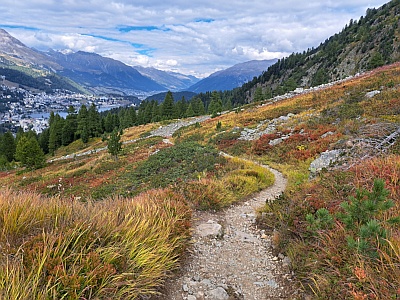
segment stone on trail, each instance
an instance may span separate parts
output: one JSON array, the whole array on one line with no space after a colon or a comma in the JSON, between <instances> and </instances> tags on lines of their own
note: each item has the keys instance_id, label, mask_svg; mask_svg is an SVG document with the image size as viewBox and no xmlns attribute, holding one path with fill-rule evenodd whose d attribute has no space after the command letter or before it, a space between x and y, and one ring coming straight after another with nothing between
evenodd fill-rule
<instances>
[{"instance_id":1,"label":"stone on trail","mask_svg":"<svg viewBox=\"0 0 400 300\"><path fill-rule=\"evenodd\" d=\"M211 220L206 223L200 224L196 229L196 233L202 237L211 236L215 237L219 237L222 236L223 232L222 227L221 225Z\"/></svg>"},{"instance_id":2,"label":"stone on trail","mask_svg":"<svg viewBox=\"0 0 400 300\"><path fill-rule=\"evenodd\" d=\"M227 292L222 287L218 287L212 290L207 293L210 300L225 300L229 299L229 296Z\"/></svg>"}]
</instances>

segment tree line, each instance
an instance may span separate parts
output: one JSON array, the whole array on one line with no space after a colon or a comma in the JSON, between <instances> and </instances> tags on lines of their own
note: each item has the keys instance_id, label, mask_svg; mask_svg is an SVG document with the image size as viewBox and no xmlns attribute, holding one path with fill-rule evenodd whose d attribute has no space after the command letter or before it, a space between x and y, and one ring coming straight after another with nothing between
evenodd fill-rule
<instances>
[{"instance_id":1,"label":"tree line","mask_svg":"<svg viewBox=\"0 0 400 300\"><path fill-rule=\"evenodd\" d=\"M143 101L138 108L132 107L124 107L103 113L99 112L94 104L81 106L78 111L72 106L68 107L68 115L64 118L57 113L50 112L49 125L42 133L37 134L33 131L25 132L20 128L15 138L10 131L0 135L0 169L8 168L15 161L20 162L23 166L33 169L43 167L45 154L54 155L56 150L62 146L66 146L75 141L81 139L84 144L88 143L90 138L101 137L109 141L109 148L116 149L109 153L115 156L120 148L119 139L123 129L153 122L203 115L207 113L216 116L229 106L221 100L221 93L215 91L203 95L203 98L199 97L193 98L187 102L183 96L181 100L175 102L171 92L167 93L163 102L152 100Z\"/></svg>"},{"instance_id":2,"label":"tree line","mask_svg":"<svg viewBox=\"0 0 400 300\"><path fill-rule=\"evenodd\" d=\"M99 113L94 103L88 107L86 105L82 105L77 113L72 105L68 110L68 115L64 118L57 114L51 113L49 120L49 127L39 137L39 142L44 152L53 155L59 147L68 145L75 140L81 139L83 143L87 143L90 138L108 135L115 130L122 130L134 126L166 120L203 115L207 113L215 115L221 112L223 108L221 99L217 92L213 92L210 101L206 108L201 98L192 99L187 102L183 96L181 100L175 102L172 93L168 92L165 97L164 101L160 103L154 100L142 101L138 108L132 107L125 107L112 111L103 114Z\"/></svg>"}]
</instances>

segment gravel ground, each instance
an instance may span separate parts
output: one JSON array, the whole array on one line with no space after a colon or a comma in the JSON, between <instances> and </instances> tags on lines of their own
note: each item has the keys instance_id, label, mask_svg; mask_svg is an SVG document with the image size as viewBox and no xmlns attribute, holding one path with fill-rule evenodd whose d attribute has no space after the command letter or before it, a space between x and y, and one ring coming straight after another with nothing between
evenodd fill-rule
<instances>
[{"instance_id":1,"label":"gravel ground","mask_svg":"<svg viewBox=\"0 0 400 300\"><path fill-rule=\"evenodd\" d=\"M154 299L161 300L195 300L246 299L301 299L289 269L290 260L281 254L277 256L272 255L271 237L255 226L255 210L263 205L266 200L273 200L284 191L287 181L278 171L266 167L274 173L275 177L274 185L260 192L245 202L216 213L204 212L196 212L194 216L192 244L177 276L168 280L162 295Z\"/></svg>"}]
</instances>

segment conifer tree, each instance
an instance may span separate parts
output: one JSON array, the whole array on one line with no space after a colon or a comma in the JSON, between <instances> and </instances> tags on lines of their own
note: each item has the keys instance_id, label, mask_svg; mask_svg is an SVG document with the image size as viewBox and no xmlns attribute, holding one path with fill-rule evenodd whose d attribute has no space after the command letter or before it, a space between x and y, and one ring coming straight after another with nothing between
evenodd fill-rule
<instances>
[{"instance_id":1,"label":"conifer tree","mask_svg":"<svg viewBox=\"0 0 400 300\"><path fill-rule=\"evenodd\" d=\"M263 100L263 96L262 87L260 87L260 86L256 88L254 96L254 102L261 102Z\"/></svg>"},{"instance_id":2,"label":"conifer tree","mask_svg":"<svg viewBox=\"0 0 400 300\"><path fill-rule=\"evenodd\" d=\"M153 106L155 101L153 99L152 102L147 101L145 102L144 117L144 124L150 123L152 118L152 114Z\"/></svg>"},{"instance_id":3,"label":"conifer tree","mask_svg":"<svg viewBox=\"0 0 400 300\"><path fill-rule=\"evenodd\" d=\"M159 106L157 101L152 101L152 117L151 122L157 122L161 120L160 106Z\"/></svg>"},{"instance_id":4,"label":"conifer tree","mask_svg":"<svg viewBox=\"0 0 400 300\"><path fill-rule=\"evenodd\" d=\"M110 113L112 112L108 112L104 120L104 127L105 131L109 133L110 132L112 132L113 128L113 115Z\"/></svg>"},{"instance_id":5,"label":"conifer tree","mask_svg":"<svg viewBox=\"0 0 400 300\"><path fill-rule=\"evenodd\" d=\"M1 154L5 155L6 158L8 162L11 162L14 158L15 153L16 149L16 145L14 137L10 131L7 131L7 132L3 134L0 145L1 148L0 153Z\"/></svg>"},{"instance_id":6,"label":"conifer tree","mask_svg":"<svg viewBox=\"0 0 400 300\"><path fill-rule=\"evenodd\" d=\"M219 94L217 91L213 91L211 96L211 100L208 109L208 113L212 115L214 117L218 115L222 110L222 102Z\"/></svg>"},{"instance_id":7,"label":"conifer tree","mask_svg":"<svg viewBox=\"0 0 400 300\"><path fill-rule=\"evenodd\" d=\"M19 140L16 147L16 152L15 156L17 160L21 162L23 166L27 167L29 169L35 169L39 168L43 166L45 161L43 152L39 145L38 141L34 137L22 136Z\"/></svg>"},{"instance_id":8,"label":"conifer tree","mask_svg":"<svg viewBox=\"0 0 400 300\"><path fill-rule=\"evenodd\" d=\"M135 107L131 107L129 108L130 122L130 126L134 126L137 125L137 116Z\"/></svg>"},{"instance_id":9,"label":"conifer tree","mask_svg":"<svg viewBox=\"0 0 400 300\"><path fill-rule=\"evenodd\" d=\"M174 112L174 118L181 118L185 117L186 112L187 108L187 104L184 96L183 95L180 101L176 102Z\"/></svg>"},{"instance_id":10,"label":"conifer tree","mask_svg":"<svg viewBox=\"0 0 400 300\"><path fill-rule=\"evenodd\" d=\"M102 130L101 128L100 115L94 103L92 103L88 110L88 119L87 123L89 135L89 137L94 137L98 136L101 132Z\"/></svg>"},{"instance_id":11,"label":"conifer tree","mask_svg":"<svg viewBox=\"0 0 400 300\"><path fill-rule=\"evenodd\" d=\"M88 118L88 111L86 106L84 105L82 105L78 113L77 120L77 135L82 139L83 143L87 143L89 141L89 137Z\"/></svg>"},{"instance_id":12,"label":"conifer tree","mask_svg":"<svg viewBox=\"0 0 400 300\"><path fill-rule=\"evenodd\" d=\"M62 129L62 145L68 145L75 140L75 134L77 130L77 119L76 112L73 106L69 106L68 113L68 114L65 120L64 125Z\"/></svg>"},{"instance_id":13,"label":"conifer tree","mask_svg":"<svg viewBox=\"0 0 400 300\"><path fill-rule=\"evenodd\" d=\"M195 100L191 102L192 104L192 106L195 116L202 115L206 114L205 113L205 108L203 102L200 98L196 98Z\"/></svg>"},{"instance_id":14,"label":"conifer tree","mask_svg":"<svg viewBox=\"0 0 400 300\"><path fill-rule=\"evenodd\" d=\"M121 135L122 137L123 132L115 129L110 135L109 139L108 140L108 151L117 161L119 152L121 152L122 148Z\"/></svg>"},{"instance_id":15,"label":"conifer tree","mask_svg":"<svg viewBox=\"0 0 400 300\"><path fill-rule=\"evenodd\" d=\"M53 156L55 151L55 150L59 148L62 144L62 133L64 125L65 119L61 118L59 114L56 114L49 128L50 131L49 136L49 146L48 144L49 151Z\"/></svg>"},{"instance_id":16,"label":"conifer tree","mask_svg":"<svg viewBox=\"0 0 400 300\"><path fill-rule=\"evenodd\" d=\"M50 132L49 128L47 128L42 131L43 132L39 135L38 140L39 144L41 148L45 154L49 153L49 140Z\"/></svg>"},{"instance_id":17,"label":"conifer tree","mask_svg":"<svg viewBox=\"0 0 400 300\"><path fill-rule=\"evenodd\" d=\"M191 117L195 116L195 113L193 109L192 103L191 102L188 106L188 107L185 114L186 114L187 117Z\"/></svg>"},{"instance_id":18,"label":"conifer tree","mask_svg":"<svg viewBox=\"0 0 400 300\"><path fill-rule=\"evenodd\" d=\"M171 91L168 91L162 104L161 109L161 117L164 119L170 119L173 117L174 113L174 101L173 96Z\"/></svg>"},{"instance_id":19,"label":"conifer tree","mask_svg":"<svg viewBox=\"0 0 400 300\"><path fill-rule=\"evenodd\" d=\"M112 128L110 132L111 132L115 129L116 129L120 128L121 124L120 120L117 114L113 114L112 123Z\"/></svg>"}]
</instances>

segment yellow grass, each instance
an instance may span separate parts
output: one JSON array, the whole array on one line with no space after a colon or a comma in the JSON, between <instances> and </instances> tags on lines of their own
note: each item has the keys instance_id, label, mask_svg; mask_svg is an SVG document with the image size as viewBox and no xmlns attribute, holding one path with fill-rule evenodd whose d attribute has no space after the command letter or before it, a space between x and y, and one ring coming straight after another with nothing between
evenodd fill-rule
<instances>
[{"instance_id":1,"label":"yellow grass","mask_svg":"<svg viewBox=\"0 0 400 300\"><path fill-rule=\"evenodd\" d=\"M64 201L58 197L46 198L34 193L24 192L16 192L9 189L0 192L0 223L2 229L0 239L0 299L88 299L96 298L119 299L134 299L139 296L150 295L156 293L169 271L177 267L178 257L185 247L188 231L190 212L182 198L168 190L157 190L143 194L133 199L125 199L111 198L100 203L83 203L75 201Z\"/></svg>"}]
</instances>

